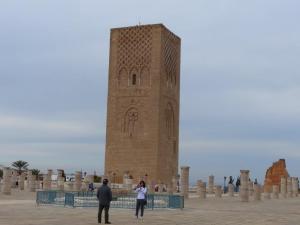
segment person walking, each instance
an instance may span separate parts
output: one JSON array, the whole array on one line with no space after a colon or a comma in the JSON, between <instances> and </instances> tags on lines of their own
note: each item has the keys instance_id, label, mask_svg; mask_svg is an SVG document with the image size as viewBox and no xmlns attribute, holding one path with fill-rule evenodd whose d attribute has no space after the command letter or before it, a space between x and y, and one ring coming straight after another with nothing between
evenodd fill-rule
<instances>
[{"instance_id":1,"label":"person walking","mask_svg":"<svg viewBox=\"0 0 300 225\"><path fill-rule=\"evenodd\" d=\"M240 176L238 176L236 182L236 192L239 192L239 187L241 183L240 180Z\"/></svg>"},{"instance_id":2,"label":"person walking","mask_svg":"<svg viewBox=\"0 0 300 225\"><path fill-rule=\"evenodd\" d=\"M109 222L109 211L110 203L112 200L112 193L110 187L108 187L108 179L104 179L103 181L103 185L97 190L97 199L99 200L98 219L98 223L101 223L103 208L105 211L105 224L111 224L111 222Z\"/></svg>"},{"instance_id":3,"label":"person walking","mask_svg":"<svg viewBox=\"0 0 300 225\"><path fill-rule=\"evenodd\" d=\"M144 212L144 206L146 205L147 201L147 190L145 182L142 179L135 189L135 191L137 194L136 209L136 213L135 215L138 220L139 209L141 209L141 215L140 213L141 218L143 218Z\"/></svg>"}]
</instances>

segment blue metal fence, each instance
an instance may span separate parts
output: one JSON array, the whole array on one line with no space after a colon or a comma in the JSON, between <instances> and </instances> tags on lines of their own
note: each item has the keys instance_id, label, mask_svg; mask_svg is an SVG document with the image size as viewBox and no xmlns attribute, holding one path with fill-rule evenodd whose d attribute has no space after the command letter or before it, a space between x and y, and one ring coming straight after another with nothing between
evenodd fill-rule
<instances>
[{"instance_id":1,"label":"blue metal fence","mask_svg":"<svg viewBox=\"0 0 300 225\"><path fill-rule=\"evenodd\" d=\"M38 191L36 201L38 205L43 204L62 205L72 207L98 207L99 203L96 196L96 192L73 192L51 191ZM147 203L146 208L154 209L155 208L167 208L180 209L184 208L184 197L179 195L159 194L148 194L147 199ZM135 208L136 204L136 194L120 194L114 195L110 205L111 208L126 208L131 209Z\"/></svg>"},{"instance_id":2,"label":"blue metal fence","mask_svg":"<svg viewBox=\"0 0 300 225\"><path fill-rule=\"evenodd\" d=\"M64 203L65 193L61 191L39 191L37 192L37 196L36 203L39 204L49 204L64 205Z\"/></svg>"},{"instance_id":3,"label":"blue metal fence","mask_svg":"<svg viewBox=\"0 0 300 225\"><path fill-rule=\"evenodd\" d=\"M67 206L74 207L74 202L75 204L74 199L74 194L72 193L65 193L65 204L63 205Z\"/></svg>"}]
</instances>

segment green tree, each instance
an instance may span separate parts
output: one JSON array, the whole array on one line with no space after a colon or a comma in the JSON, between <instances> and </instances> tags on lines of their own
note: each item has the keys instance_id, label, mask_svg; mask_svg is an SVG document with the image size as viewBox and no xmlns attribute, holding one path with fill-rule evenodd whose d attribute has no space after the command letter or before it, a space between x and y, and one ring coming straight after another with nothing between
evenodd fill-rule
<instances>
[{"instance_id":1,"label":"green tree","mask_svg":"<svg viewBox=\"0 0 300 225\"><path fill-rule=\"evenodd\" d=\"M0 169L0 178L3 178L3 171L4 170Z\"/></svg>"},{"instance_id":2,"label":"green tree","mask_svg":"<svg viewBox=\"0 0 300 225\"><path fill-rule=\"evenodd\" d=\"M37 180L40 172L40 170L36 169L35 169L30 170L32 171L32 175L36 176Z\"/></svg>"},{"instance_id":3,"label":"green tree","mask_svg":"<svg viewBox=\"0 0 300 225\"><path fill-rule=\"evenodd\" d=\"M19 160L14 162L13 161L12 166L17 169L19 174L21 174L23 170L27 170L27 169L29 165L26 161Z\"/></svg>"},{"instance_id":4,"label":"green tree","mask_svg":"<svg viewBox=\"0 0 300 225\"><path fill-rule=\"evenodd\" d=\"M100 176L94 175L94 182L97 183L101 183L102 179L102 177Z\"/></svg>"}]
</instances>

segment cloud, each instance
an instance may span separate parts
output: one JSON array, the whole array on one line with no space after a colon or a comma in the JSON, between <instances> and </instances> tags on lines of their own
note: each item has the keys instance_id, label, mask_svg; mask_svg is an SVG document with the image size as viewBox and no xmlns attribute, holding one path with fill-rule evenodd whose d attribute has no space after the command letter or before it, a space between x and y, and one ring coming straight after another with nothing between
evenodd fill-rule
<instances>
[{"instance_id":1,"label":"cloud","mask_svg":"<svg viewBox=\"0 0 300 225\"><path fill-rule=\"evenodd\" d=\"M213 172L222 178L222 173L231 174L244 166L251 167L256 175L263 174L265 167L278 157L285 156L292 162L292 171L296 172L299 163L300 109L300 72L298 64L300 51L300 31L298 27L300 1L289 1L284 4L279 0L227 1L192 1L188 2L167 0L163 1L142 2L137 0L127 1L92 1L86 2L79 0L59 2L49 1L1 1L0 14L0 25L1 29L0 52L0 151L2 162L10 162L19 156L27 159L34 165L42 167L76 167L97 168L102 165L105 136L105 129L109 51L109 32L112 27L161 22L182 38L181 61L181 111L180 138L181 164L192 165L193 180L198 178L196 171L203 176ZM96 149L101 149L99 156Z\"/></svg>"},{"instance_id":2,"label":"cloud","mask_svg":"<svg viewBox=\"0 0 300 225\"><path fill-rule=\"evenodd\" d=\"M184 98L187 94L185 92L182 103L182 121L199 121L200 126L203 120L204 124L208 121L212 124L216 121L230 121L233 125L238 123L243 127L252 126L255 122L259 128L262 125L266 127L269 126L270 128L274 125L279 124L282 128L287 125L293 128L299 126L300 104L297 104L297 101L300 97L300 87L292 87L278 90L257 88L233 89L229 90L207 91L200 91L192 90L192 94L197 95L197 102L189 101L185 101Z\"/></svg>"},{"instance_id":3,"label":"cloud","mask_svg":"<svg viewBox=\"0 0 300 225\"><path fill-rule=\"evenodd\" d=\"M286 159L287 168L291 176L297 176L300 171L298 165L300 158L299 148L300 144L299 143L291 142L268 140L260 140L222 139L192 139L188 140L182 140L180 144L180 166L187 165L191 167L190 174L192 183L199 179L206 181L209 175L214 175L215 179L218 184L223 184L223 180L224 176L238 176L241 169L245 169L250 170L250 175L251 179L257 178L260 183L263 183L266 171L272 164L274 162L282 158Z\"/></svg>"},{"instance_id":4,"label":"cloud","mask_svg":"<svg viewBox=\"0 0 300 225\"><path fill-rule=\"evenodd\" d=\"M273 157L283 158L288 157L290 158L295 157L300 159L300 147L299 143L289 142L284 141L264 140L243 140L239 139L233 140L227 140L214 139L210 140L192 140L188 141L186 140L181 143L181 149L185 154L189 153L193 154L197 153L199 154L214 153L224 153L232 155L236 154L241 155L245 154L246 155L269 155Z\"/></svg>"},{"instance_id":5,"label":"cloud","mask_svg":"<svg viewBox=\"0 0 300 225\"><path fill-rule=\"evenodd\" d=\"M104 151L104 146L103 142L95 143L56 143L54 142L50 143L33 142L29 143L18 143L20 144L12 143L6 144L0 143L0 152L1 156L0 160L0 164L8 166L14 161L19 160L25 160L30 164L30 168L37 168L44 172L48 169L56 169L61 168L65 169L69 173L71 173L83 169L91 173L93 173L95 169L98 173L103 173Z\"/></svg>"},{"instance_id":6,"label":"cloud","mask_svg":"<svg viewBox=\"0 0 300 225\"><path fill-rule=\"evenodd\" d=\"M93 123L93 121L85 120L78 121L72 120L65 118L61 118L60 120L42 119L20 116L6 115L0 114L0 131L1 137L0 139L2 143L8 142L12 143L17 142L52 142L59 141L74 142L79 141L84 142L89 141L98 142L104 137L105 131L103 127L102 128L97 124Z\"/></svg>"}]
</instances>

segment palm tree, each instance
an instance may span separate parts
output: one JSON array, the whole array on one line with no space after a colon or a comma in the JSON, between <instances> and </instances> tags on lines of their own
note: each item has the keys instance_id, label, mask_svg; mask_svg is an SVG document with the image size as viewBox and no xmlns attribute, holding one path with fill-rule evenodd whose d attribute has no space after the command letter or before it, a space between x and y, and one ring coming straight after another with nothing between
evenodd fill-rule
<instances>
[{"instance_id":1,"label":"palm tree","mask_svg":"<svg viewBox=\"0 0 300 225\"><path fill-rule=\"evenodd\" d=\"M26 161L19 160L14 162L13 161L12 166L15 167L17 169L19 174L21 174L23 170L26 170L29 165Z\"/></svg>"},{"instance_id":2,"label":"palm tree","mask_svg":"<svg viewBox=\"0 0 300 225\"><path fill-rule=\"evenodd\" d=\"M37 179L40 172L40 170L36 169L32 169L31 172L32 170L32 175L36 176Z\"/></svg>"}]
</instances>

